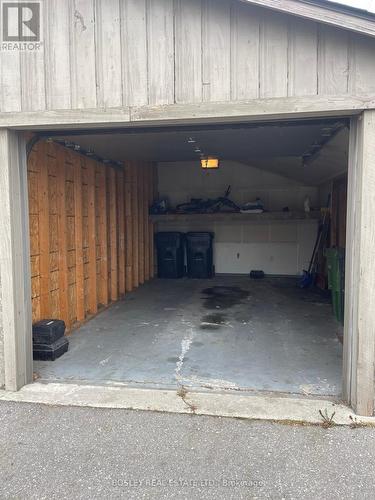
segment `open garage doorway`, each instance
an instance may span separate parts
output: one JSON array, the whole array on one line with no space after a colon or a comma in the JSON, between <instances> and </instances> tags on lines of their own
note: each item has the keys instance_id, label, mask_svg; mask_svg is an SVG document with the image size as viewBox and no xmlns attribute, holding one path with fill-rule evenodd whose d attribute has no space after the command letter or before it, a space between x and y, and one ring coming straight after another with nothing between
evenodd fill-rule
<instances>
[{"instance_id":1,"label":"open garage doorway","mask_svg":"<svg viewBox=\"0 0 375 500\"><path fill-rule=\"evenodd\" d=\"M342 119L170 128L130 129L104 132L52 133L35 142L28 161L33 302L33 319L62 318L67 324L71 349L56 361L34 361L34 374L45 381L65 380L95 383L114 383L148 387L184 387L213 390L266 391L310 395L341 396L347 175L349 130L347 120ZM186 277L158 279L158 254L154 241L156 233L175 233L210 233L213 237L213 276L197 279ZM214 211L206 201L223 198L225 193L232 204L224 202ZM208 156L219 161L218 169L201 168ZM303 271L309 271L308 282L303 282Z\"/></svg>"}]
</instances>

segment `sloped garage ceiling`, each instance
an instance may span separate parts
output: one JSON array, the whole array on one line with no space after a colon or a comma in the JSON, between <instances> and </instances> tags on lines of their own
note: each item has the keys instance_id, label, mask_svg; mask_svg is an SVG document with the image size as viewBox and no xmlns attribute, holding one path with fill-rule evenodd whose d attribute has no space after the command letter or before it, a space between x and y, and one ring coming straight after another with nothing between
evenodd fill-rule
<instances>
[{"instance_id":1,"label":"sloped garage ceiling","mask_svg":"<svg viewBox=\"0 0 375 500\"><path fill-rule=\"evenodd\" d=\"M135 130L118 133L94 135L68 136L59 138L78 145L86 150L91 150L101 157L118 161L129 160L138 160L162 162L170 162L199 160L199 154L193 151L198 144L204 155L214 155L221 159L238 161L276 173L312 185L321 183L344 171L347 166L347 155L348 133L347 128L343 129L329 141L323 149L316 155L314 160L303 166L302 156L316 143L321 143L324 128L338 122L295 123L253 126L238 126L230 128L190 129L178 130L174 129L148 130L139 131ZM188 142L190 138L194 140L193 144Z\"/></svg>"},{"instance_id":2,"label":"sloped garage ceiling","mask_svg":"<svg viewBox=\"0 0 375 500\"><path fill-rule=\"evenodd\" d=\"M339 176L347 171L348 165L348 154L349 132L348 128L344 128L324 146L312 161L303 165L300 158L292 157L283 157L267 159L256 159L256 166L267 170L301 182L308 185L318 185Z\"/></svg>"}]
</instances>

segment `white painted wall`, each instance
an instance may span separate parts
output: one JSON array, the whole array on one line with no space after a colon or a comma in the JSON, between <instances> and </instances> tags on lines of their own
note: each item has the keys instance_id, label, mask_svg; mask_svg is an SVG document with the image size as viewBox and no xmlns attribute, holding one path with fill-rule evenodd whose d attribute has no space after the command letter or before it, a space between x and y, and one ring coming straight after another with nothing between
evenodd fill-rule
<instances>
[{"instance_id":1,"label":"white painted wall","mask_svg":"<svg viewBox=\"0 0 375 500\"><path fill-rule=\"evenodd\" d=\"M246 223L240 222L205 222L203 215L201 222L188 223L160 222L157 229L163 231L180 231L184 232L198 230L215 232L214 260L217 273L233 273L248 274L251 269L260 269L268 274L285 275L297 275L308 266L317 232L317 222L313 220ZM281 211L283 207L289 206L290 210L302 210L305 197L309 195L315 207L319 202L318 188L306 186L272 173L232 161L223 161L219 170L207 173L200 169L199 162L159 163L158 168L158 188L160 197L168 197L172 206L187 201L192 197L202 198L215 197L223 193L228 185L232 186L231 199L239 204L260 197L269 211Z\"/></svg>"}]
</instances>

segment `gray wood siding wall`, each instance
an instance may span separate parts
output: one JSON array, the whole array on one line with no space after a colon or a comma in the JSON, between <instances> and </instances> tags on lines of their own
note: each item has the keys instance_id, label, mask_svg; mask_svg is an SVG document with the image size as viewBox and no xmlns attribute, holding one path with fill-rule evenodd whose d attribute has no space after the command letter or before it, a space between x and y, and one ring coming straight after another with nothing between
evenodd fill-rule
<instances>
[{"instance_id":1,"label":"gray wood siding wall","mask_svg":"<svg viewBox=\"0 0 375 500\"><path fill-rule=\"evenodd\" d=\"M87 108L85 109L216 101L237 101L274 97L351 94L355 95L375 93L375 40L337 29L259 8L233 0L44 0L44 49L38 52L0 52L0 112L11 112Z\"/></svg>"}]
</instances>

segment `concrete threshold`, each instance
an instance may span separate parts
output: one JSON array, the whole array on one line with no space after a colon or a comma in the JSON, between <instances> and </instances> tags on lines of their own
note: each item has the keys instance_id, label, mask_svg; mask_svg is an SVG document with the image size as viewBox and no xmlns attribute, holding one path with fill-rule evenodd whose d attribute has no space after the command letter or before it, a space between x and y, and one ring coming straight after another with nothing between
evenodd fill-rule
<instances>
[{"instance_id":1,"label":"concrete threshold","mask_svg":"<svg viewBox=\"0 0 375 500\"><path fill-rule=\"evenodd\" d=\"M320 411L328 420L332 418L331 425L350 426L375 425L375 417L363 417L355 415L351 409L343 404L329 399L281 395L276 393L251 393L207 392L186 389L174 390L139 388L120 386L51 382L47 383L35 382L16 392L0 391L0 400L54 405L122 409L178 413L247 419L252 420L265 420L279 422L321 425L325 423Z\"/></svg>"}]
</instances>

